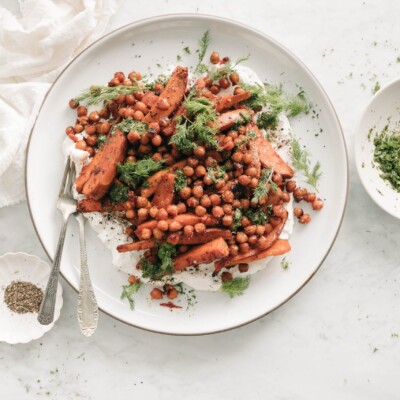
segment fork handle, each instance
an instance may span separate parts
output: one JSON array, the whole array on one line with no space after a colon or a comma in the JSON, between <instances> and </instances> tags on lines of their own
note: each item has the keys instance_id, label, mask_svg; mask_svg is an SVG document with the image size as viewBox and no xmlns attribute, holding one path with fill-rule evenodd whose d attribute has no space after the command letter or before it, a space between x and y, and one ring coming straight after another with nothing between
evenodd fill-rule
<instances>
[{"instance_id":1,"label":"fork handle","mask_svg":"<svg viewBox=\"0 0 400 400\"><path fill-rule=\"evenodd\" d=\"M37 319L41 325L48 325L53 322L54 318L54 314L55 306L58 284L61 258L64 244L69 216L68 214L64 219L60 234L52 269L49 276L46 288Z\"/></svg>"},{"instance_id":2,"label":"fork handle","mask_svg":"<svg viewBox=\"0 0 400 400\"><path fill-rule=\"evenodd\" d=\"M84 220L80 213L77 217L80 233L80 248L81 266L79 288L77 311L78 321L80 329L84 336L89 337L94 333L97 327L99 316L98 306L89 273L87 258L87 252L86 250Z\"/></svg>"}]
</instances>

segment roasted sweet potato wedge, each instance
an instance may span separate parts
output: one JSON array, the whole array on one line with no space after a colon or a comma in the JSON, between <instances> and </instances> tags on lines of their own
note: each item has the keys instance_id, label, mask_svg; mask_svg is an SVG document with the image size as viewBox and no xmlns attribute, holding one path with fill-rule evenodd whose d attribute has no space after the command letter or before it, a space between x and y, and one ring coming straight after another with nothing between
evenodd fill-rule
<instances>
[{"instance_id":1,"label":"roasted sweet potato wedge","mask_svg":"<svg viewBox=\"0 0 400 400\"><path fill-rule=\"evenodd\" d=\"M247 116L251 116L255 113L251 110L245 109L238 109L236 110L228 111L222 114L221 114L217 117L217 121L213 124L214 127L220 131L223 131L230 128L231 127L240 119Z\"/></svg>"},{"instance_id":2,"label":"roasted sweet potato wedge","mask_svg":"<svg viewBox=\"0 0 400 400\"><path fill-rule=\"evenodd\" d=\"M211 241L220 237L226 240L232 240L232 232L226 229L212 228L208 228L205 232L200 234L195 232L191 238L184 236L182 232L179 235L179 239L177 244L193 245L198 244L206 243Z\"/></svg>"},{"instance_id":3,"label":"roasted sweet potato wedge","mask_svg":"<svg viewBox=\"0 0 400 400\"><path fill-rule=\"evenodd\" d=\"M156 103L151 108L149 113L145 116L144 121L148 123L153 122L159 122L164 117L170 116L173 112L178 107L182 100L186 90L188 74L188 68L186 67L177 66L173 72L165 88L158 98Z\"/></svg>"},{"instance_id":4,"label":"roasted sweet potato wedge","mask_svg":"<svg viewBox=\"0 0 400 400\"><path fill-rule=\"evenodd\" d=\"M220 260L215 263L215 271L219 271L223 268L233 266L240 263L248 263L257 260L272 256L276 256L285 254L291 250L291 247L288 241L289 240L277 239L271 247L267 249L263 249L257 248L249 250L249 252L231 257L228 257Z\"/></svg>"},{"instance_id":5,"label":"roasted sweet potato wedge","mask_svg":"<svg viewBox=\"0 0 400 400\"><path fill-rule=\"evenodd\" d=\"M174 260L174 267L175 271L181 271L185 269L190 266L201 264L207 264L212 262L223 257L226 257L229 253L229 249L227 244L223 238L218 238L209 242L196 247L181 255L177 256Z\"/></svg>"},{"instance_id":6,"label":"roasted sweet potato wedge","mask_svg":"<svg viewBox=\"0 0 400 400\"><path fill-rule=\"evenodd\" d=\"M161 208L165 208L169 205L171 205L173 200L174 194L174 190L175 174L171 173L168 173L162 177L160 182L156 189L152 202L152 205Z\"/></svg>"},{"instance_id":7,"label":"roasted sweet potato wedge","mask_svg":"<svg viewBox=\"0 0 400 400\"><path fill-rule=\"evenodd\" d=\"M117 246L117 251L120 252L136 251L149 249L155 246L155 242L157 242L153 239L149 239L151 240L144 240L130 243L124 244Z\"/></svg>"},{"instance_id":8,"label":"roasted sweet potato wedge","mask_svg":"<svg viewBox=\"0 0 400 400\"><path fill-rule=\"evenodd\" d=\"M216 110L217 112L221 112L224 110L228 109L237 104L243 101L248 99L251 95L250 91L245 91L245 92L235 95L226 95L218 98L216 104Z\"/></svg>"}]
</instances>

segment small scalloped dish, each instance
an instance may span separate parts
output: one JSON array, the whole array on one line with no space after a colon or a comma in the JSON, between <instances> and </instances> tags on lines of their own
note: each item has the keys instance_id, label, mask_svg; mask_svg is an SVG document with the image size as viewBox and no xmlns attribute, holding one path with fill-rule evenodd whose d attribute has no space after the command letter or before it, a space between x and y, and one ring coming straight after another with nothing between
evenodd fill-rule
<instances>
[{"instance_id":1,"label":"small scalloped dish","mask_svg":"<svg viewBox=\"0 0 400 400\"><path fill-rule=\"evenodd\" d=\"M26 343L41 337L53 327L55 321L59 318L61 309L63 304L62 293L62 288L59 282L58 284L57 296L55 308L54 322L49 325L41 325L37 320L37 313L29 313L19 314L11 311L4 301L4 293L7 286L13 281L23 281L30 282L40 288L44 291L46 286L50 270L50 266L38 257L24 253L8 253L0 257L0 340L11 344Z\"/></svg>"}]
</instances>

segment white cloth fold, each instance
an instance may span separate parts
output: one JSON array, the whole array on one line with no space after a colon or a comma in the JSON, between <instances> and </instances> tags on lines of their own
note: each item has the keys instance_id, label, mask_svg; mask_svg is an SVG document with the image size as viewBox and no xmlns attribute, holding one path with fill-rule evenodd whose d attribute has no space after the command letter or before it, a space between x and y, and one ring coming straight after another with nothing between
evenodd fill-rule
<instances>
[{"instance_id":1,"label":"white cloth fold","mask_svg":"<svg viewBox=\"0 0 400 400\"><path fill-rule=\"evenodd\" d=\"M101 35L104 31L110 18L115 12L121 0L20 0L20 9L22 16L19 18L4 8L0 6L0 207L16 203L24 199L24 167L26 146L32 125L44 96L50 85L68 61Z\"/></svg>"}]
</instances>

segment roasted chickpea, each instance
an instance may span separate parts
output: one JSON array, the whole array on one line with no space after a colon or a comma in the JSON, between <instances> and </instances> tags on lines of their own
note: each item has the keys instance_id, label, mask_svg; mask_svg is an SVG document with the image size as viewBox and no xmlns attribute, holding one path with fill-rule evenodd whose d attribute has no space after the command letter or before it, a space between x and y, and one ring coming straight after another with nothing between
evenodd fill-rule
<instances>
[{"instance_id":1,"label":"roasted chickpea","mask_svg":"<svg viewBox=\"0 0 400 400\"><path fill-rule=\"evenodd\" d=\"M86 116L87 114L87 108L84 106L78 106L77 111L77 116L79 117Z\"/></svg>"},{"instance_id":2,"label":"roasted chickpea","mask_svg":"<svg viewBox=\"0 0 400 400\"><path fill-rule=\"evenodd\" d=\"M125 79L125 74L122 72L115 72L114 74L114 78L118 79L118 80L121 84Z\"/></svg>"},{"instance_id":3,"label":"roasted chickpea","mask_svg":"<svg viewBox=\"0 0 400 400\"><path fill-rule=\"evenodd\" d=\"M206 151L204 147L202 146L198 146L193 150L193 154L197 157L201 158L205 156Z\"/></svg>"},{"instance_id":4,"label":"roasted chickpea","mask_svg":"<svg viewBox=\"0 0 400 400\"><path fill-rule=\"evenodd\" d=\"M244 230L244 232L248 235L252 235L256 234L256 232L257 226L255 225L251 225L247 226Z\"/></svg>"},{"instance_id":5,"label":"roasted chickpea","mask_svg":"<svg viewBox=\"0 0 400 400\"><path fill-rule=\"evenodd\" d=\"M239 243L244 243L248 241L248 236L243 232L237 232L236 237L236 242Z\"/></svg>"},{"instance_id":6,"label":"roasted chickpea","mask_svg":"<svg viewBox=\"0 0 400 400\"><path fill-rule=\"evenodd\" d=\"M208 197L210 197L211 205L216 206L221 204L221 196L217 194L212 194Z\"/></svg>"},{"instance_id":7,"label":"roasted chickpea","mask_svg":"<svg viewBox=\"0 0 400 400\"><path fill-rule=\"evenodd\" d=\"M175 299L178 295L179 294L176 288L175 289L174 287L169 290L167 295L168 299Z\"/></svg>"},{"instance_id":8,"label":"roasted chickpea","mask_svg":"<svg viewBox=\"0 0 400 400\"><path fill-rule=\"evenodd\" d=\"M75 124L75 125L74 129L76 133L81 133L84 129L84 128L82 124L78 124L79 123Z\"/></svg>"},{"instance_id":9,"label":"roasted chickpea","mask_svg":"<svg viewBox=\"0 0 400 400\"><path fill-rule=\"evenodd\" d=\"M189 177L193 175L194 173L194 169L190 166L186 165L182 170L185 175L185 176Z\"/></svg>"},{"instance_id":10,"label":"roasted chickpea","mask_svg":"<svg viewBox=\"0 0 400 400\"><path fill-rule=\"evenodd\" d=\"M137 101L134 106L134 110L142 112L144 114L146 114L148 112L148 108L145 103L141 102L142 101Z\"/></svg>"},{"instance_id":11,"label":"roasted chickpea","mask_svg":"<svg viewBox=\"0 0 400 400\"><path fill-rule=\"evenodd\" d=\"M251 167L246 169L246 175L247 175L252 178L257 177L259 174L257 168L253 167Z\"/></svg>"},{"instance_id":12,"label":"roasted chickpea","mask_svg":"<svg viewBox=\"0 0 400 400\"><path fill-rule=\"evenodd\" d=\"M213 180L212 179L209 175L205 175L203 179L204 184L208 186L209 186L213 184Z\"/></svg>"},{"instance_id":13,"label":"roasted chickpea","mask_svg":"<svg viewBox=\"0 0 400 400\"><path fill-rule=\"evenodd\" d=\"M234 199L234 193L232 191L228 190L227 190L222 193L222 198L225 202L230 203L232 203Z\"/></svg>"},{"instance_id":14,"label":"roasted chickpea","mask_svg":"<svg viewBox=\"0 0 400 400\"><path fill-rule=\"evenodd\" d=\"M207 212L206 208L200 205L199 205L197 206L196 206L195 210L195 214L200 217L205 215Z\"/></svg>"},{"instance_id":15,"label":"roasted chickpea","mask_svg":"<svg viewBox=\"0 0 400 400\"><path fill-rule=\"evenodd\" d=\"M220 59L219 53L215 51L213 51L210 56L210 61L212 64L216 64L219 63Z\"/></svg>"},{"instance_id":16,"label":"roasted chickpea","mask_svg":"<svg viewBox=\"0 0 400 400\"><path fill-rule=\"evenodd\" d=\"M231 204L224 204L222 207L225 215L232 215L233 213L233 208Z\"/></svg>"},{"instance_id":17,"label":"roasted chickpea","mask_svg":"<svg viewBox=\"0 0 400 400\"><path fill-rule=\"evenodd\" d=\"M157 213L156 218L158 220L167 220L168 218L168 214L166 210L167 209L161 208L160 208Z\"/></svg>"},{"instance_id":18,"label":"roasted chickpea","mask_svg":"<svg viewBox=\"0 0 400 400\"><path fill-rule=\"evenodd\" d=\"M240 175L238 179L238 182L241 183L239 184L243 186L247 186L249 185L251 181L250 177L249 177L246 175Z\"/></svg>"},{"instance_id":19,"label":"roasted chickpea","mask_svg":"<svg viewBox=\"0 0 400 400\"><path fill-rule=\"evenodd\" d=\"M220 79L218 83L219 83L220 88L225 89L227 89L230 85L230 81L228 79L224 78L223 78L221 79Z\"/></svg>"},{"instance_id":20,"label":"roasted chickpea","mask_svg":"<svg viewBox=\"0 0 400 400\"><path fill-rule=\"evenodd\" d=\"M271 216L269 222L272 226L272 227L276 227L281 224L282 220L280 217L275 216Z\"/></svg>"},{"instance_id":21,"label":"roasted chickpea","mask_svg":"<svg viewBox=\"0 0 400 400\"><path fill-rule=\"evenodd\" d=\"M299 222L302 224L307 224L311 222L311 218L309 214L304 214L299 218Z\"/></svg>"},{"instance_id":22,"label":"roasted chickpea","mask_svg":"<svg viewBox=\"0 0 400 400\"><path fill-rule=\"evenodd\" d=\"M146 207L148 203L148 199L147 198L142 196L138 196L136 199L136 207L139 208Z\"/></svg>"},{"instance_id":23,"label":"roasted chickpea","mask_svg":"<svg viewBox=\"0 0 400 400\"><path fill-rule=\"evenodd\" d=\"M221 274L221 278L222 282L224 282L231 281L233 278L232 274L230 272L226 271L225 271Z\"/></svg>"},{"instance_id":24,"label":"roasted chickpea","mask_svg":"<svg viewBox=\"0 0 400 400\"><path fill-rule=\"evenodd\" d=\"M250 246L247 242L245 243L241 243L239 246L239 251L242 253L246 253L250 250Z\"/></svg>"},{"instance_id":25,"label":"roasted chickpea","mask_svg":"<svg viewBox=\"0 0 400 400\"><path fill-rule=\"evenodd\" d=\"M163 155L163 159L166 165L169 166L173 165L175 161L173 157L170 154L166 153L164 154Z\"/></svg>"},{"instance_id":26,"label":"roasted chickpea","mask_svg":"<svg viewBox=\"0 0 400 400\"><path fill-rule=\"evenodd\" d=\"M186 212L187 208L185 204L183 202L179 202L177 205L178 209L178 214L182 214Z\"/></svg>"},{"instance_id":27,"label":"roasted chickpea","mask_svg":"<svg viewBox=\"0 0 400 400\"><path fill-rule=\"evenodd\" d=\"M86 150L87 146L87 144L85 140L80 140L75 143L75 148L79 150Z\"/></svg>"},{"instance_id":28,"label":"roasted chickpea","mask_svg":"<svg viewBox=\"0 0 400 400\"><path fill-rule=\"evenodd\" d=\"M207 208L211 206L211 201L209 196L207 195L203 195L200 200L200 203L202 206Z\"/></svg>"},{"instance_id":29,"label":"roasted chickpea","mask_svg":"<svg viewBox=\"0 0 400 400\"><path fill-rule=\"evenodd\" d=\"M229 75L230 82L231 80L232 85L237 85L240 79L238 74L235 72Z\"/></svg>"},{"instance_id":30,"label":"roasted chickpea","mask_svg":"<svg viewBox=\"0 0 400 400\"><path fill-rule=\"evenodd\" d=\"M179 192L179 195L181 198L186 200L187 199L191 196L191 189L188 187L184 187L186 188L182 188Z\"/></svg>"},{"instance_id":31,"label":"roasted chickpea","mask_svg":"<svg viewBox=\"0 0 400 400\"><path fill-rule=\"evenodd\" d=\"M290 194L286 192L282 192L282 196L281 197L284 202L289 202L290 200Z\"/></svg>"},{"instance_id":32,"label":"roasted chickpea","mask_svg":"<svg viewBox=\"0 0 400 400\"><path fill-rule=\"evenodd\" d=\"M139 132L135 131L130 131L127 136L128 141L133 144L136 143L141 140L141 136Z\"/></svg>"},{"instance_id":33,"label":"roasted chickpea","mask_svg":"<svg viewBox=\"0 0 400 400\"><path fill-rule=\"evenodd\" d=\"M269 223L264 223L263 226L265 230L265 234L266 234L270 233L273 229L272 225Z\"/></svg>"},{"instance_id":34,"label":"roasted chickpea","mask_svg":"<svg viewBox=\"0 0 400 400\"><path fill-rule=\"evenodd\" d=\"M139 208L139 209L137 213L139 219L142 220L146 219L148 216L149 212L147 208Z\"/></svg>"},{"instance_id":35,"label":"roasted chickpea","mask_svg":"<svg viewBox=\"0 0 400 400\"><path fill-rule=\"evenodd\" d=\"M234 201L233 199L232 206L234 209L239 208L241 207L241 203L239 199L235 199Z\"/></svg>"},{"instance_id":36,"label":"roasted chickpea","mask_svg":"<svg viewBox=\"0 0 400 400\"><path fill-rule=\"evenodd\" d=\"M95 135L96 133L96 126L92 125L87 125L85 128L85 132L89 135Z\"/></svg>"},{"instance_id":37,"label":"roasted chickpea","mask_svg":"<svg viewBox=\"0 0 400 400\"><path fill-rule=\"evenodd\" d=\"M243 153L239 151L238 151L234 153L231 158L232 158L233 161L239 163L242 161L243 157Z\"/></svg>"},{"instance_id":38,"label":"roasted chickpea","mask_svg":"<svg viewBox=\"0 0 400 400\"><path fill-rule=\"evenodd\" d=\"M94 123L96 123L100 120L100 116L98 112L97 111L94 111L90 112L89 116L89 120Z\"/></svg>"},{"instance_id":39,"label":"roasted chickpea","mask_svg":"<svg viewBox=\"0 0 400 400\"><path fill-rule=\"evenodd\" d=\"M275 172L272 176L272 181L278 185L279 187L282 184L283 180L282 176L280 174L276 173Z\"/></svg>"},{"instance_id":40,"label":"roasted chickpea","mask_svg":"<svg viewBox=\"0 0 400 400\"><path fill-rule=\"evenodd\" d=\"M130 163L136 162L136 157L131 155L132 156L128 156L125 160L125 162Z\"/></svg>"},{"instance_id":41,"label":"roasted chickpea","mask_svg":"<svg viewBox=\"0 0 400 400\"><path fill-rule=\"evenodd\" d=\"M162 117L159 123L160 127L164 128L168 126L170 123L170 119L167 117Z\"/></svg>"},{"instance_id":42,"label":"roasted chickpea","mask_svg":"<svg viewBox=\"0 0 400 400\"><path fill-rule=\"evenodd\" d=\"M149 215L150 213L151 218L156 218L158 212L158 208L154 206L152 206L149 210Z\"/></svg>"},{"instance_id":43,"label":"roasted chickpea","mask_svg":"<svg viewBox=\"0 0 400 400\"><path fill-rule=\"evenodd\" d=\"M306 189L302 188L296 188L293 193L295 200L300 200L304 199L304 198L307 194L307 193Z\"/></svg>"},{"instance_id":44,"label":"roasted chickpea","mask_svg":"<svg viewBox=\"0 0 400 400\"><path fill-rule=\"evenodd\" d=\"M250 188L254 189L258 186L259 182L259 179L254 177L255 178L251 178L249 186Z\"/></svg>"},{"instance_id":45,"label":"roasted chickpea","mask_svg":"<svg viewBox=\"0 0 400 400\"><path fill-rule=\"evenodd\" d=\"M322 209L324 205L324 204L322 200L318 198L319 199L315 199L312 203L312 207L314 211L315 210L317 211Z\"/></svg>"},{"instance_id":46,"label":"roasted chickpea","mask_svg":"<svg viewBox=\"0 0 400 400\"><path fill-rule=\"evenodd\" d=\"M232 256L236 256L239 252L239 247L236 245L230 245L229 248L229 254Z\"/></svg>"},{"instance_id":47,"label":"roasted chickpea","mask_svg":"<svg viewBox=\"0 0 400 400\"><path fill-rule=\"evenodd\" d=\"M168 205L166 209L168 214L173 217L177 216L178 214L178 207L176 205L172 204L170 205Z\"/></svg>"},{"instance_id":48,"label":"roasted chickpea","mask_svg":"<svg viewBox=\"0 0 400 400\"><path fill-rule=\"evenodd\" d=\"M168 230L168 224L167 220L159 220L157 223L157 229L159 229L159 230L164 232Z\"/></svg>"},{"instance_id":49,"label":"roasted chickpea","mask_svg":"<svg viewBox=\"0 0 400 400\"><path fill-rule=\"evenodd\" d=\"M154 288L150 293L151 298L155 300L157 299L161 299L163 298L163 294L161 290L157 288Z\"/></svg>"},{"instance_id":50,"label":"roasted chickpea","mask_svg":"<svg viewBox=\"0 0 400 400\"><path fill-rule=\"evenodd\" d=\"M250 207L250 200L246 199L241 199L241 207L246 210Z\"/></svg>"},{"instance_id":51,"label":"roasted chickpea","mask_svg":"<svg viewBox=\"0 0 400 400\"><path fill-rule=\"evenodd\" d=\"M88 145L93 147L94 146L98 143L97 142L98 139L96 135L91 135L93 136L89 136L86 138L86 142Z\"/></svg>"},{"instance_id":52,"label":"roasted chickpea","mask_svg":"<svg viewBox=\"0 0 400 400\"><path fill-rule=\"evenodd\" d=\"M257 235L252 235L248 237L248 243L252 246L256 245L258 241L258 239Z\"/></svg>"},{"instance_id":53,"label":"roasted chickpea","mask_svg":"<svg viewBox=\"0 0 400 400\"><path fill-rule=\"evenodd\" d=\"M171 221L169 224L169 230L172 232L176 232L182 229L182 225L177 221Z\"/></svg>"},{"instance_id":54,"label":"roasted chickpea","mask_svg":"<svg viewBox=\"0 0 400 400\"><path fill-rule=\"evenodd\" d=\"M244 228L250 225L251 225L251 221L245 216L243 218L242 216L241 222L241 226Z\"/></svg>"},{"instance_id":55,"label":"roasted chickpea","mask_svg":"<svg viewBox=\"0 0 400 400\"><path fill-rule=\"evenodd\" d=\"M194 231L199 234L200 234L204 233L206 229L206 225L203 223L198 223L194 225Z\"/></svg>"},{"instance_id":56,"label":"roasted chickpea","mask_svg":"<svg viewBox=\"0 0 400 400\"><path fill-rule=\"evenodd\" d=\"M189 225L186 225L183 229L184 236L190 238L193 236L194 232L194 230L193 226Z\"/></svg>"},{"instance_id":57,"label":"roasted chickpea","mask_svg":"<svg viewBox=\"0 0 400 400\"><path fill-rule=\"evenodd\" d=\"M75 131L73 127L72 126L68 126L66 129L66 131L65 131L67 135L74 135L75 133Z\"/></svg>"},{"instance_id":58,"label":"roasted chickpea","mask_svg":"<svg viewBox=\"0 0 400 400\"><path fill-rule=\"evenodd\" d=\"M199 200L194 197L190 197L187 201L187 203L188 207L192 208L196 208L199 204Z\"/></svg>"},{"instance_id":59,"label":"roasted chickpea","mask_svg":"<svg viewBox=\"0 0 400 400\"><path fill-rule=\"evenodd\" d=\"M162 137L160 135L156 134L151 140L151 143L155 146L157 147L161 145L162 143Z\"/></svg>"},{"instance_id":60,"label":"roasted chickpea","mask_svg":"<svg viewBox=\"0 0 400 400\"><path fill-rule=\"evenodd\" d=\"M210 92L215 95L217 95L220 91L220 87L218 85L214 84L210 87Z\"/></svg>"},{"instance_id":61,"label":"roasted chickpea","mask_svg":"<svg viewBox=\"0 0 400 400\"><path fill-rule=\"evenodd\" d=\"M196 167L195 172L197 177L201 177L205 175L206 175L207 171L206 173L206 168L204 166L200 165Z\"/></svg>"},{"instance_id":62,"label":"roasted chickpea","mask_svg":"<svg viewBox=\"0 0 400 400\"><path fill-rule=\"evenodd\" d=\"M252 163L253 159L252 160L252 156L249 152L245 152L247 153L244 153L243 157L243 161L245 164L249 164Z\"/></svg>"},{"instance_id":63,"label":"roasted chickpea","mask_svg":"<svg viewBox=\"0 0 400 400\"><path fill-rule=\"evenodd\" d=\"M150 229L146 228L144 228L141 233L141 236L143 240L147 240L151 238L152 234L152 231Z\"/></svg>"},{"instance_id":64,"label":"roasted chickpea","mask_svg":"<svg viewBox=\"0 0 400 400\"><path fill-rule=\"evenodd\" d=\"M87 146L85 151L88 152L90 157L93 157L95 153L94 149L92 148L94 147L88 146Z\"/></svg>"},{"instance_id":65,"label":"roasted chickpea","mask_svg":"<svg viewBox=\"0 0 400 400\"><path fill-rule=\"evenodd\" d=\"M273 211L274 215L278 217L283 218L286 216L287 212L284 206L280 205L277 205L273 207Z\"/></svg>"},{"instance_id":66,"label":"roasted chickpea","mask_svg":"<svg viewBox=\"0 0 400 400\"><path fill-rule=\"evenodd\" d=\"M238 267L239 271L242 273L248 272L249 268L249 264L244 263L240 263Z\"/></svg>"},{"instance_id":67,"label":"roasted chickpea","mask_svg":"<svg viewBox=\"0 0 400 400\"><path fill-rule=\"evenodd\" d=\"M174 245L177 245L179 241L180 237L179 233L175 232L171 232L173 233L169 233L167 237L167 242Z\"/></svg>"},{"instance_id":68,"label":"roasted chickpea","mask_svg":"<svg viewBox=\"0 0 400 400\"><path fill-rule=\"evenodd\" d=\"M214 217L219 218L223 217L224 213L223 208L219 206L214 206L212 210L212 214Z\"/></svg>"},{"instance_id":69,"label":"roasted chickpea","mask_svg":"<svg viewBox=\"0 0 400 400\"><path fill-rule=\"evenodd\" d=\"M255 232L258 236L262 236L265 232L265 227L262 225L257 225L256 228L256 232Z\"/></svg>"},{"instance_id":70,"label":"roasted chickpea","mask_svg":"<svg viewBox=\"0 0 400 400\"><path fill-rule=\"evenodd\" d=\"M153 229L153 237L157 240L161 240L163 237L164 236L164 232L157 228L155 229Z\"/></svg>"},{"instance_id":71,"label":"roasted chickpea","mask_svg":"<svg viewBox=\"0 0 400 400\"><path fill-rule=\"evenodd\" d=\"M167 110L170 106L170 104L166 98L162 98L158 100L156 104L156 107L161 110Z\"/></svg>"},{"instance_id":72,"label":"roasted chickpea","mask_svg":"<svg viewBox=\"0 0 400 400\"><path fill-rule=\"evenodd\" d=\"M192 195L196 198L200 199L203 195L204 191L202 186L198 185L197 185L193 187L192 191ZM200 182L201 184L203 183L201 182Z\"/></svg>"},{"instance_id":73,"label":"roasted chickpea","mask_svg":"<svg viewBox=\"0 0 400 400\"><path fill-rule=\"evenodd\" d=\"M151 145L143 145L141 144L138 149L138 152L143 154L147 154L151 153L152 149Z\"/></svg>"},{"instance_id":74,"label":"roasted chickpea","mask_svg":"<svg viewBox=\"0 0 400 400\"><path fill-rule=\"evenodd\" d=\"M142 121L144 117L144 115L142 111L135 111L132 116L134 120L138 121Z\"/></svg>"},{"instance_id":75,"label":"roasted chickpea","mask_svg":"<svg viewBox=\"0 0 400 400\"><path fill-rule=\"evenodd\" d=\"M233 219L232 215L224 215L222 219L222 223L223 225L228 227L232 225L233 223Z\"/></svg>"},{"instance_id":76,"label":"roasted chickpea","mask_svg":"<svg viewBox=\"0 0 400 400\"><path fill-rule=\"evenodd\" d=\"M131 219L135 218L135 214L136 214L134 210L128 209L130 210L127 210L125 215L127 219Z\"/></svg>"}]
</instances>

